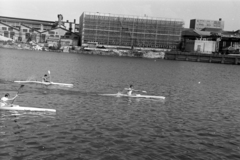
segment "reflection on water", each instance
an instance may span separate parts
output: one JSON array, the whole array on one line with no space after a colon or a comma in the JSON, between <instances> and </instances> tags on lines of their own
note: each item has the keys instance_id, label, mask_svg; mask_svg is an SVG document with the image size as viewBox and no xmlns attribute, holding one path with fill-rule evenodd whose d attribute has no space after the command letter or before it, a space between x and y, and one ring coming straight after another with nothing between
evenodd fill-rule
<instances>
[{"instance_id":1,"label":"reflection on water","mask_svg":"<svg viewBox=\"0 0 240 160\"><path fill-rule=\"evenodd\" d=\"M18 97L13 103L23 106L56 109L58 113L26 112L15 111L17 112L0 111L0 159L106 159L129 159L133 160L160 159L203 159L240 159L240 110L239 106L240 102L239 70L238 66L216 64L158 60L119 57L95 56L67 53L35 52L29 51L0 49L0 95L9 92L12 96L16 94L19 84L14 83L15 80L26 80L33 77L40 81L43 74L50 70L53 82L70 83L74 84L73 88L44 87L40 85L25 85L21 90ZM149 99L122 97L108 97L98 95L104 93L116 93L129 85L134 83L134 88L146 91L148 95L166 96L166 101Z\"/></svg>"}]
</instances>

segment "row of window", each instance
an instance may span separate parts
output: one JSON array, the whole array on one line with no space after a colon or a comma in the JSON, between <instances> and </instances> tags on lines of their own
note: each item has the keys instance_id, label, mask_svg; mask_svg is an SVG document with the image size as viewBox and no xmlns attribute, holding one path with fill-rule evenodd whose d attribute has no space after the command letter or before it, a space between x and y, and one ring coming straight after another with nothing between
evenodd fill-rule
<instances>
[{"instance_id":1,"label":"row of window","mask_svg":"<svg viewBox=\"0 0 240 160\"><path fill-rule=\"evenodd\" d=\"M100 26L107 27L111 26L115 27L119 27L123 26L131 28L134 26L136 28L143 28L147 27L162 28L166 27L169 28L182 28L182 25L169 25L157 24L159 25L155 24L156 25L150 24L137 24L121 23L94 23L86 22L83 24L86 28L86 26L91 26L96 27Z\"/></svg>"},{"instance_id":2,"label":"row of window","mask_svg":"<svg viewBox=\"0 0 240 160\"><path fill-rule=\"evenodd\" d=\"M185 23L182 21L166 20L156 20L136 18L132 18L118 17L114 17L110 18L112 17L100 16L92 16L92 15L90 16L86 15L84 19L84 21L93 21L91 22L98 21L107 21L105 22L113 21L117 21L133 23L134 22L143 23L154 24L158 23L163 24L181 24Z\"/></svg>"},{"instance_id":3,"label":"row of window","mask_svg":"<svg viewBox=\"0 0 240 160\"><path fill-rule=\"evenodd\" d=\"M158 43L179 43L180 41L180 39L179 38L173 39L175 38L169 39L154 39L148 38L134 39L130 39L125 37L117 39L116 38L106 37L96 37L88 36L84 36L83 40L87 40L91 39L94 40L98 40L103 41L101 40L108 41L124 42L130 41L129 42L133 41L134 42L140 43L141 42L145 42L143 43L148 42L153 44Z\"/></svg>"},{"instance_id":4,"label":"row of window","mask_svg":"<svg viewBox=\"0 0 240 160\"><path fill-rule=\"evenodd\" d=\"M147 43L142 42L144 43L134 43L133 42L133 46L138 47L154 48L163 48L176 49L178 45L179 44L173 43L153 43L145 42ZM125 42L127 41L122 42L118 41L111 41L101 40L97 40L98 44L105 45L110 45L125 46L131 46L132 44L131 42ZM84 43L88 43L90 41L96 41L91 39L86 39L85 38Z\"/></svg>"},{"instance_id":5,"label":"row of window","mask_svg":"<svg viewBox=\"0 0 240 160\"><path fill-rule=\"evenodd\" d=\"M4 31L8 31L6 30L10 31L13 31L13 28L9 27L10 28L4 27L2 27L3 32Z\"/></svg>"},{"instance_id":6,"label":"row of window","mask_svg":"<svg viewBox=\"0 0 240 160\"><path fill-rule=\"evenodd\" d=\"M13 31L13 28L9 27L2 27L3 32L4 31L8 31L6 30L10 31ZM22 32L28 32L28 29L22 29Z\"/></svg>"},{"instance_id":7,"label":"row of window","mask_svg":"<svg viewBox=\"0 0 240 160\"><path fill-rule=\"evenodd\" d=\"M9 27L2 27L1 29L4 31L13 31L13 28ZM26 32L24 33L29 32L32 31L27 29L22 29L22 32ZM58 32L50 31L47 33L52 34L58 34Z\"/></svg>"}]
</instances>

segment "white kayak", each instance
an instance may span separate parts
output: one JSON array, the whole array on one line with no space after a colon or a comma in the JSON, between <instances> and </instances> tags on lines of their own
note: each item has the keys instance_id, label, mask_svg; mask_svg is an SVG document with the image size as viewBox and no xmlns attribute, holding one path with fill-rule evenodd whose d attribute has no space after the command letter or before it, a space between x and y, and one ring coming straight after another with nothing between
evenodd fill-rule
<instances>
[{"instance_id":1,"label":"white kayak","mask_svg":"<svg viewBox=\"0 0 240 160\"><path fill-rule=\"evenodd\" d=\"M73 84L62 83L50 82L35 81L13 81L16 83L21 83L25 84L23 83L28 84L37 84L48 85L46 86L51 85L56 85L68 87L73 87Z\"/></svg>"},{"instance_id":2,"label":"white kayak","mask_svg":"<svg viewBox=\"0 0 240 160\"><path fill-rule=\"evenodd\" d=\"M114 94L98 94L100 95L105 96L109 96L124 97L128 97L139 98L143 98L158 99L165 99L165 97L164 96L160 96L148 95L135 94L129 95L127 94L118 93Z\"/></svg>"},{"instance_id":3,"label":"white kayak","mask_svg":"<svg viewBox=\"0 0 240 160\"><path fill-rule=\"evenodd\" d=\"M20 111L18 110L25 111L35 111L50 112L56 112L56 110L54 109L41 108L27 107L23 107L18 105L12 104L14 105L9 106L11 105L4 106L0 106L0 110L16 110Z\"/></svg>"}]
</instances>

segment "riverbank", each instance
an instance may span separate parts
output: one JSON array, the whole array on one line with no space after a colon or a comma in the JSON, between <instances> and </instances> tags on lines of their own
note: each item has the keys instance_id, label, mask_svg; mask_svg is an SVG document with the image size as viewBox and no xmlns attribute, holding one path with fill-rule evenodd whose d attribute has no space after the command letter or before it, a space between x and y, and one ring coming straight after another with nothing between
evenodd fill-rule
<instances>
[{"instance_id":1,"label":"riverbank","mask_svg":"<svg viewBox=\"0 0 240 160\"><path fill-rule=\"evenodd\" d=\"M82 49L84 48L78 47L68 48L67 52L63 49L53 49L46 47L42 47L43 49L41 50L37 49L39 48L35 46L30 44L22 43L9 43L3 44L5 43L0 43L0 48L12 49L27 50L47 51L54 52L58 52L75 53L84 54L97 55L112 56L129 57L144 58L163 59L164 59L165 54L165 50L160 50L162 51L156 50L130 50L112 49L103 49L87 50Z\"/></svg>"}]
</instances>

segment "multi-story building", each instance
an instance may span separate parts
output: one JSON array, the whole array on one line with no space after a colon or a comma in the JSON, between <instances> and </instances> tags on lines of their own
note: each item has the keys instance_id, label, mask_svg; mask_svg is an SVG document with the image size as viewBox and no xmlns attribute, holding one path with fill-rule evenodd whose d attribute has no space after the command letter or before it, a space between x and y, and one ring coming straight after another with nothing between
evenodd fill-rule
<instances>
[{"instance_id":1,"label":"multi-story building","mask_svg":"<svg viewBox=\"0 0 240 160\"><path fill-rule=\"evenodd\" d=\"M224 28L224 21L222 21L221 17L218 21L216 20L212 20L196 19L191 19L190 22L190 28L198 30L203 30L205 28L219 29L223 30Z\"/></svg>"},{"instance_id":2,"label":"multi-story building","mask_svg":"<svg viewBox=\"0 0 240 160\"><path fill-rule=\"evenodd\" d=\"M109 46L135 48L164 48L175 49L179 46L181 39L181 34L184 24L183 20L179 19L158 18L150 17L144 17L130 16L110 14L84 12L80 17L79 24L80 24L79 28L80 40L81 45L86 45L90 42L96 42L100 45L107 47Z\"/></svg>"}]
</instances>

